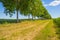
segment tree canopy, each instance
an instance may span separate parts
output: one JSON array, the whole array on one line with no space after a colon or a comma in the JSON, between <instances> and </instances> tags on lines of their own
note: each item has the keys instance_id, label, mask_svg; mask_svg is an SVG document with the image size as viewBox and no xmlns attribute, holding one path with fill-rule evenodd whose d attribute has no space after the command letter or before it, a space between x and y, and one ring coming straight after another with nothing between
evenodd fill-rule
<instances>
[{"instance_id":1,"label":"tree canopy","mask_svg":"<svg viewBox=\"0 0 60 40\"><path fill-rule=\"evenodd\" d=\"M0 3L1 1L4 7L5 7L5 11L4 11L6 14L6 16L9 12L10 16L14 15L12 14L15 13L16 10L18 13L18 11L22 14L20 15L28 16L26 15L31 15L37 17L43 17L48 19L52 17L50 15L43 5L41 0L0 0ZM18 14L17 15L18 17Z\"/></svg>"}]
</instances>

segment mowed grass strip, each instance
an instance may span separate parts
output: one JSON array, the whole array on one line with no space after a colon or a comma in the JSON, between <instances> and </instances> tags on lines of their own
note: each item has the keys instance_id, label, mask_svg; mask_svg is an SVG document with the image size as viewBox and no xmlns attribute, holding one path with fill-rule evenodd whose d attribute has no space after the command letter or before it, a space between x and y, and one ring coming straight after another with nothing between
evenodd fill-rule
<instances>
[{"instance_id":1,"label":"mowed grass strip","mask_svg":"<svg viewBox=\"0 0 60 40\"><path fill-rule=\"evenodd\" d=\"M38 27L37 25L39 25L45 22L47 22L47 20L41 21L40 19L39 21L31 21L31 22L30 21L22 22L22 23L17 23L17 24L6 24L10 26L6 26L4 23L3 25L0 25L1 27L0 27L0 38L2 40L5 39L5 40L12 40L15 39L15 37L18 38L18 35L19 37L23 37L26 36L26 34L28 34L31 31L33 32L33 30L35 30L36 27ZM14 25L15 25L15 28L14 28ZM23 25L22 27L21 25ZM5 27L4 26L5 25ZM32 26L32 25L34 25ZM6 28L4 29L4 28ZM21 35L23 35L21 36ZM10 25L11 25L11 26ZM19 25L19 26L18 26ZM28 25L29 25L29 26ZM11 27L12 27L12 28ZM17 40L17 39L16 39Z\"/></svg>"},{"instance_id":2,"label":"mowed grass strip","mask_svg":"<svg viewBox=\"0 0 60 40\"><path fill-rule=\"evenodd\" d=\"M17 23L7 24L9 23L5 24L3 24L1 25L0 23L0 29L6 30L9 30L17 28L22 28L27 27L33 24L37 24L35 23L39 21L25 21L21 23ZM4 28L9 28L7 29ZM40 21L41 21L41 20L40 19Z\"/></svg>"},{"instance_id":3,"label":"mowed grass strip","mask_svg":"<svg viewBox=\"0 0 60 40\"><path fill-rule=\"evenodd\" d=\"M37 23L40 23L44 21L30 21L28 22L26 21L27 22L17 23L17 24L3 24L3 25L0 25L1 27L0 27L0 38L2 37L2 38L4 38L4 35L6 37L6 35L9 35L12 34L12 32L14 33L15 32L17 33L18 30L20 32L21 30L20 29L22 29L22 30L26 29L26 27L28 27L27 29L29 28L29 26L33 25L32 27L34 27ZM26 24L26 27L25 27L25 24ZM21 25L24 25L24 26L21 26ZM15 25L14 27L13 25ZM19 27L18 25L20 25ZM24 28L24 29L21 28ZM28 25L30 25L28 26ZM31 23L31 24L30 24Z\"/></svg>"},{"instance_id":4,"label":"mowed grass strip","mask_svg":"<svg viewBox=\"0 0 60 40\"><path fill-rule=\"evenodd\" d=\"M31 31L27 34L27 37L26 35L24 39L27 40L33 40L33 39L38 33L41 29L45 28L45 27L49 22L50 21L46 21L42 23L35 26L35 29Z\"/></svg>"},{"instance_id":5,"label":"mowed grass strip","mask_svg":"<svg viewBox=\"0 0 60 40\"><path fill-rule=\"evenodd\" d=\"M26 29L21 32L15 32L15 33L13 33L14 34L14 36L12 34L11 37L8 38L12 40L11 37L13 37L14 40L20 39L19 40L28 40L29 37L30 35L32 37L34 34L32 35L31 33L36 33L33 31L37 29L37 27L39 28L37 25L40 25L41 23L38 23L36 26L33 27L32 28ZM41 22L44 23L48 21ZM38 30L38 31L40 31ZM15 34L15 33L17 33ZM17 36L18 35L18 36ZM15 38L15 39L14 39Z\"/></svg>"}]
</instances>

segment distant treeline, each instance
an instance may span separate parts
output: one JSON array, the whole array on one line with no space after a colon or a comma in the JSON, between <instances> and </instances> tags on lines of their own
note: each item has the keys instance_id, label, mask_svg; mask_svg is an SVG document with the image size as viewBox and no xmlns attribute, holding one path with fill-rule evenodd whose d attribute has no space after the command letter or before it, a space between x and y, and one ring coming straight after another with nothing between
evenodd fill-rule
<instances>
[{"instance_id":1,"label":"distant treeline","mask_svg":"<svg viewBox=\"0 0 60 40\"><path fill-rule=\"evenodd\" d=\"M16 23L16 19L0 19L0 24L9 23ZM25 21L29 21L40 20L44 20L42 19L33 19L35 20L29 19L19 19L19 22Z\"/></svg>"},{"instance_id":2,"label":"distant treeline","mask_svg":"<svg viewBox=\"0 0 60 40\"><path fill-rule=\"evenodd\" d=\"M16 19L0 19L0 24L7 23L15 23L16 21Z\"/></svg>"}]
</instances>

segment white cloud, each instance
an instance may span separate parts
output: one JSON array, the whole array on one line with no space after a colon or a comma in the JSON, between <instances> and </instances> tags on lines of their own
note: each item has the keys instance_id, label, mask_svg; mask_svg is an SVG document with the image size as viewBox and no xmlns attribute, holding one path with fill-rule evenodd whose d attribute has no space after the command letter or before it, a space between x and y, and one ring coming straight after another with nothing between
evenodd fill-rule
<instances>
[{"instance_id":1,"label":"white cloud","mask_svg":"<svg viewBox=\"0 0 60 40\"><path fill-rule=\"evenodd\" d=\"M48 4L43 3L45 7L46 6L56 6L60 5L60 0L55 0L53 1Z\"/></svg>"},{"instance_id":2,"label":"white cloud","mask_svg":"<svg viewBox=\"0 0 60 40\"><path fill-rule=\"evenodd\" d=\"M60 5L60 0L56 0L52 1L49 5L50 6L56 6Z\"/></svg>"}]
</instances>

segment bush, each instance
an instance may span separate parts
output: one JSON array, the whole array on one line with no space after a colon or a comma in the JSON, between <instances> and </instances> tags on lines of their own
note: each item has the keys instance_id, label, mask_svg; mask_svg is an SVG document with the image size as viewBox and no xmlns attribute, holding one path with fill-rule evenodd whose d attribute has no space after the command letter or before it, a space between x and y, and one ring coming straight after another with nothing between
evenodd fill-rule
<instances>
[{"instance_id":1,"label":"bush","mask_svg":"<svg viewBox=\"0 0 60 40\"><path fill-rule=\"evenodd\" d=\"M54 22L59 28L60 26L60 18L56 18L55 20L54 18Z\"/></svg>"}]
</instances>

